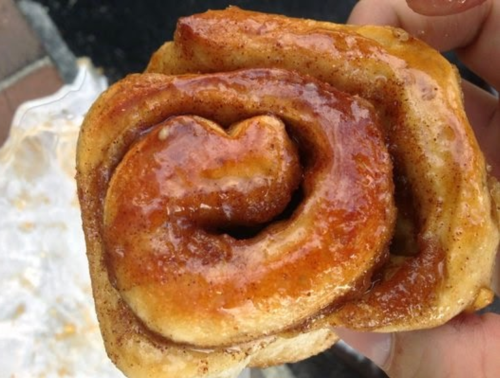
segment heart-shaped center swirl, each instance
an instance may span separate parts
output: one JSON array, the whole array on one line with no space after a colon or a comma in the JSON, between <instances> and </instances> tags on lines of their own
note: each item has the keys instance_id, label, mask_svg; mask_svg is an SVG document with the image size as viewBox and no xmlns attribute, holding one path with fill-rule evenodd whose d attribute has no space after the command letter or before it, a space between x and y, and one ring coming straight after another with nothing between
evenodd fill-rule
<instances>
[{"instance_id":1,"label":"heart-shaped center swirl","mask_svg":"<svg viewBox=\"0 0 500 378\"><path fill-rule=\"evenodd\" d=\"M285 126L277 117L259 116L240 122L226 131L209 120L199 117L180 116L171 118L159 125L128 152L117 169L111 182L106 199L105 222L112 229L116 239L112 243L116 249L132 224L141 224L145 238L144 243L155 249L158 245L156 239L149 237L167 222L185 231L193 227L201 227L208 232L244 226L248 227L257 226L271 220L282 212L288 204L301 179L298 152L285 131ZM213 255L204 251L204 259L223 259L219 253Z\"/></svg>"},{"instance_id":2,"label":"heart-shaped center swirl","mask_svg":"<svg viewBox=\"0 0 500 378\"><path fill-rule=\"evenodd\" d=\"M196 114L204 116L171 115L149 128L129 147L114 170L105 199L103 234L111 276L126 302L149 329L174 341L206 347L239 343L299 324L347 294L365 288L366 279L384 256L394 223L393 190L390 158L371 107L361 100L344 95L311 79L280 70L248 70L234 73L176 79L159 92L176 106L184 106L183 114ZM230 231L240 227L259 227L250 237L237 237ZM289 204L295 192L303 199L295 208ZM233 93L234 99L227 104L227 95ZM215 124L232 125L225 129Z\"/></svg>"}]
</instances>

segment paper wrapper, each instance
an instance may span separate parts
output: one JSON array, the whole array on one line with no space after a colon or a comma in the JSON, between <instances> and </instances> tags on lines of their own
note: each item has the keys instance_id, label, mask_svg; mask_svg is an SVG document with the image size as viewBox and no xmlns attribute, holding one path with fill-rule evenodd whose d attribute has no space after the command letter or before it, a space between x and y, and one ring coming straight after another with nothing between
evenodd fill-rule
<instances>
[{"instance_id":1,"label":"paper wrapper","mask_svg":"<svg viewBox=\"0 0 500 378\"><path fill-rule=\"evenodd\" d=\"M75 181L75 158L77 137L84 115L97 97L107 86L107 80L94 70L88 60L79 60L79 75L73 84L64 87L52 96L25 103L16 112L8 140L0 150L0 378L47 377L84 377L101 378L124 377L106 356L95 313ZM240 377L249 377L249 371L245 370Z\"/></svg>"}]
</instances>

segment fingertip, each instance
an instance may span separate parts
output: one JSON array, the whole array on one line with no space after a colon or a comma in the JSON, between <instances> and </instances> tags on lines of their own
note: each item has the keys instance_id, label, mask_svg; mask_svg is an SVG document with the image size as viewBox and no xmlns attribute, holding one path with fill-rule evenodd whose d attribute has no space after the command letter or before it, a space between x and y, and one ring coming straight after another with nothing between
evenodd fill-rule
<instances>
[{"instance_id":1,"label":"fingertip","mask_svg":"<svg viewBox=\"0 0 500 378\"><path fill-rule=\"evenodd\" d=\"M351 347L363 355L368 358L378 366L384 369L390 359L393 345L393 334L389 333L383 333L361 332L353 331L343 328L337 328L335 331L342 340Z\"/></svg>"},{"instance_id":2,"label":"fingertip","mask_svg":"<svg viewBox=\"0 0 500 378\"><path fill-rule=\"evenodd\" d=\"M398 26L398 18L395 9L388 1L380 0L360 0L355 6L352 11L347 22L351 24L362 25L366 24L375 25L389 25Z\"/></svg>"}]
</instances>

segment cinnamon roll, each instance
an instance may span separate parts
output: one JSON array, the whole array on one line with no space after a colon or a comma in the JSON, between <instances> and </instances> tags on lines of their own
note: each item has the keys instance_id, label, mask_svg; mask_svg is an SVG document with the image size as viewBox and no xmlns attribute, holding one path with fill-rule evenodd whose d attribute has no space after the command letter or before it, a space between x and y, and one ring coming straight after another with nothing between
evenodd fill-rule
<instances>
[{"instance_id":1,"label":"cinnamon roll","mask_svg":"<svg viewBox=\"0 0 500 378\"><path fill-rule=\"evenodd\" d=\"M105 92L92 107L83 124L78 144L77 179L96 307L108 354L121 370L130 377L154 376L177 377L234 377L244 366L263 366L299 360L328 348L337 338L331 328L338 326L373 331L399 331L438 326L462 311L480 308L491 301L490 278L499 238L496 208L489 190L494 185L464 112L457 71L437 52L397 28L366 26L349 26L250 12L233 7L180 19L174 38L155 53L145 73L128 76Z\"/></svg>"}]
</instances>

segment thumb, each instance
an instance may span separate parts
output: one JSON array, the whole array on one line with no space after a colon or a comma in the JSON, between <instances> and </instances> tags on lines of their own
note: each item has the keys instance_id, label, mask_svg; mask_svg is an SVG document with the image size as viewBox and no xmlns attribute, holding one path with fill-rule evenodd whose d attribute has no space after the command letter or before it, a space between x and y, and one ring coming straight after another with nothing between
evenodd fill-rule
<instances>
[{"instance_id":1,"label":"thumb","mask_svg":"<svg viewBox=\"0 0 500 378\"><path fill-rule=\"evenodd\" d=\"M443 326L434 329L395 333L367 333L350 331L345 329L336 329L337 334L348 344L370 359L379 366L392 378L412 377L417 378L434 378L451 377L460 378L479 377L483 378L499 376L500 368L500 315L494 314L477 315L473 314L462 314Z\"/></svg>"}]
</instances>

